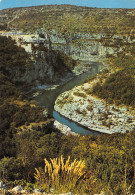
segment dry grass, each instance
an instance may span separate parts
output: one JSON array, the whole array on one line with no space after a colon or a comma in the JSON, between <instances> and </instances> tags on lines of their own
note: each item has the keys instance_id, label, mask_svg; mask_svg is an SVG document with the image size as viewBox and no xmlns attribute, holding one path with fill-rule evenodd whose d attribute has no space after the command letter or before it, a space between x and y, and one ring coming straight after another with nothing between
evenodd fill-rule
<instances>
[{"instance_id":1,"label":"dry grass","mask_svg":"<svg viewBox=\"0 0 135 195\"><path fill-rule=\"evenodd\" d=\"M79 183L82 180L86 177L86 173L88 173L87 169L86 169L84 161L79 161L75 159L73 162L70 162L70 155L66 161L65 161L62 155L60 156L62 157L58 158L50 159L50 163L45 157L44 162L45 160L45 166L44 170L40 169L36 169L35 168L36 172L34 175L38 185L39 185L49 190L49 187L51 187L60 192L65 192L74 190L74 189Z\"/></svg>"}]
</instances>

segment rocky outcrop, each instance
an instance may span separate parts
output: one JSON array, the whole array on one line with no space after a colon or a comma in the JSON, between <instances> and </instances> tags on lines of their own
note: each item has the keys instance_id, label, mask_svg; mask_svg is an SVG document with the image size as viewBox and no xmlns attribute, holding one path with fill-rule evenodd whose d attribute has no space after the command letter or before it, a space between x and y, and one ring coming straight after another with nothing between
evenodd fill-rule
<instances>
[{"instance_id":1,"label":"rocky outcrop","mask_svg":"<svg viewBox=\"0 0 135 195\"><path fill-rule=\"evenodd\" d=\"M5 36L11 36L16 42L19 47L23 47L28 54L31 61L31 63L20 66L13 67L10 71L10 75L14 82L21 83L28 85L34 86L38 86L43 84L60 82L62 78L66 76L71 72L70 68L66 65L66 59L64 62L64 57L68 59L68 57L67 56L63 56L62 54L55 51L51 49L51 43L47 35L42 38L38 35L25 35L20 32L15 31L13 31L8 32L1 32L0 35ZM70 59L71 63L72 65L72 59Z\"/></svg>"},{"instance_id":2,"label":"rocky outcrop","mask_svg":"<svg viewBox=\"0 0 135 195\"><path fill-rule=\"evenodd\" d=\"M73 57L73 59L77 60L78 61L82 61L89 64L89 63L101 60L101 57L105 57L106 53L108 52L115 53L115 48L114 50L109 48L108 49L103 46L99 41L99 39L102 37L98 34L80 33L75 34L71 35L67 38L60 34L56 34L58 33L56 31L54 35L54 30L50 36L52 44L53 49L57 49Z\"/></svg>"},{"instance_id":3,"label":"rocky outcrop","mask_svg":"<svg viewBox=\"0 0 135 195\"><path fill-rule=\"evenodd\" d=\"M35 86L41 85L47 83L55 82L66 76L69 71L66 66L61 68L61 62L62 61L58 62L58 56L55 51L59 50L61 52L75 60L77 66L72 67L70 70L76 74L82 73L82 71L87 70L88 67L91 67L92 64L96 62L101 62L106 65L106 56L109 55L115 56L116 55L124 50L126 44L130 43L131 45L135 40L129 36L125 36L115 35L111 36L106 34L98 33L99 34L94 33L90 33L80 32L64 34L58 33L55 29L48 32L44 28L40 28L32 35L26 35L21 31L8 31L10 32L2 31L1 30L0 35L5 36L10 36L16 40L18 46L22 46L31 58L32 62L32 66L27 66L22 70L19 68L12 69L10 73L15 82L25 82L29 85L31 84ZM118 45L119 41L121 44L120 48Z\"/></svg>"},{"instance_id":4,"label":"rocky outcrop","mask_svg":"<svg viewBox=\"0 0 135 195\"><path fill-rule=\"evenodd\" d=\"M66 35L61 34L56 32L56 30L52 30L49 36L51 41L52 48L57 49L63 52L79 62L82 62L89 65L93 62L100 62L98 61L104 62L106 59L106 55L116 55L124 49L126 44L129 43L134 43L135 39L131 39L133 38L129 36L121 36L116 34L116 35L111 36L106 34L98 33L92 33L78 32ZM121 48L118 45L119 40L122 44ZM46 33L46 31L42 29L42 33Z\"/></svg>"},{"instance_id":5,"label":"rocky outcrop","mask_svg":"<svg viewBox=\"0 0 135 195\"><path fill-rule=\"evenodd\" d=\"M74 32L74 33L67 32L67 34L59 33L55 30L53 29L47 33L46 29L42 28L36 31L35 34L39 34L46 38L45 46L49 48L53 48L53 50L58 50L65 54L69 56L76 61L77 61L78 66L75 66L73 70L72 71L76 74L82 73L82 72L93 64L97 62L100 62L106 65L106 61L108 56L117 56L117 54L122 52L128 44L134 44L135 40L132 36L128 35L126 36L114 34L114 35L99 33L78 32Z\"/></svg>"},{"instance_id":6,"label":"rocky outcrop","mask_svg":"<svg viewBox=\"0 0 135 195\"><path fill-rule=\"evenodd\" d=\"M11 36L12 38L17 40L18 45L21 45L31 56L32 52L32 45L38 46L42 44L50 51L46 59L45 55L39 49L36 54L39 58L34 61L34 65L25 69L24 74L25 75L19 74L18 69L14 77L17 81L20 77L20 81L24 82L24 79L28 84L32 83L36 85L42 81L44 83L52 81L56 82L60 77L61 79L61 74L57 74L57 72L53 65L56 63L56 56L52 54L52 50L58 50L77 61L80 68L76 70L76 67L72 68L73 73L78 74L84 70L94 62L101 62L106 63L106 55L112 55L114 56L123 51L128 44L132 44L135 42L134 31L133 27L132 22L134 15L134 10L124 9L101 9L84 7L64 5L52 5L48 6L32 7L9 9L0 11L0 22L3 24L8 26L9 32L3 31L0 32L1 35ZM21 31L25 31L26 35ZM31 19L31 18L33 18L34 24ZM126 23L125 21L121 18L125 18ZM64 66L63 71L66 70ZM34 58L32 55L32 59Z\"/></svg>"},{"instance_id":7,"label":"rocky outcrop","mask_svg":"<svg viewBox=\"0 0 135 195\"><path fill-rule=\"evenodd\" d=\"M43 57L38 60L34 60L32 64L29 66L25 66L23 70L21 72L20 67L11 70L10 74L14 81L17 82L21 82L25 83L29 85L37 86L45 83L54 82L58 79L57 76L57 72L55 75L54 70L54 69L51 63L50 62L48 63L44 54L45 53L40 52L36 55L43 55L41 56ZM51 55L49 57L51 60Z\"/></svg>"},{"instance_id":8,"label":"rocky outcrop","mask_svg":"<svg viewBox=\"0 0 135 195\"><path fill-rule=\"evenodd\" d=\"M62 134L65 135L75 135L73 136L77 135L78 135L78 134L74 132L67 126L63 124L58 122L58 121L55 120L54 123L54 128Z\"/></svg>"},{"instance_id":9,"label":"rocky outcrop","mask_svg":"<svg viewBox=\"0 0 135 195\"><path fill-rule=\"evenodd\" d=\"M69 91L65 92L59 96L56 100L55 105L55 110L64 116L90 129L90 130L94 130L103 133L111 134L116 132L120 132L124 133L127 131L131 131L135 129L135 114L132 109L130 112L127 107L123 106L110 105L105 102L105 101L87 93L87 89L89 89L90 90L97 81L91 81L93 82L83 84L83 85L76 87Z\"/></svg>"}]
</instances>

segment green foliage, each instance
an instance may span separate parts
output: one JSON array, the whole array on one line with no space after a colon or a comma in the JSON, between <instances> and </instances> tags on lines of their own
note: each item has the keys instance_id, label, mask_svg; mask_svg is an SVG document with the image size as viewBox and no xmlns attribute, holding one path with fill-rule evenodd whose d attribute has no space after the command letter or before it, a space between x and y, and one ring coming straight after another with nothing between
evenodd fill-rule
<instances>
[{"instance_id":1,"label":"green foliage","mask_svg":"<svg viewBox=\"0 0 135 195\"><path fill-rule=\"evenodd\" d=\"M19 90L14 86L15 85L10 82L5 82L4 84L0 84L0 105L5 99L6 98L16 97L16 98L20 96L21 92L19 92Z\"/></svg>"},{"instance_id":2,"label":"green foliage","mask_svg":"<svg viewBox=\"0 0 135 195\"><path fill-rule=\"evenodd\" d=\"M105 99L111 103L114 101L115 102L119 104L124 104L134 106L135 104L134 98L135 96L135 79L131 77L131 75L129 71L123 70L121 70L115 73L110 75L110 76L105 82L103 85L99 84L99 83L94 87L93 92L95 94L104 99Z\"/></svg>"},{"instance_id":3,"label":"green foliage","mask_svg":"<svg viewBox=\"0 0 135 195\"><path fill-rule=\"evenodd\" d=\"M45 136L45 132L44 132L33 130L29 131L25 131L19 134L14 134L14 149L16 150L13 150L13 146L11 147L8 139L6 145L4 145L4 141L2 147L0 147L2 153L0 154L9 155L14 156L16 157L9 157L1 158L0 163L0 178L3 180L13 181L16 180L20 180L22 179L28 182L33 182L34 180L33 176L35 167L44 167L43 158L46 157L47 159L51 158L55 158L60 154L62 154L66 152L67 154L71 153L72 147L76 145L77 141L72 143L72 139L69 137L63 137L60 135L55 133L47 134ZM9 149L9 153L8 154L5 152ZM10 184L14 186L14 183Z\"/></svg>"},{"instance_id":4,"label":"green foliage","mask_svg":"<svg viewBox=\"0 0 135 195\"><path fill-rule=\"evenodd\" d=\"M48 160L51 157L56 157L59 153L61 146L62 143L61 138L63 138L59 135L58 135L55 133L45 135L45 133L43 132L32 131L30 132L24 132L19 135L17 135L15 136L17 155L16 153L17 158L21 159L22 162L25 168L25 172L23 173L22 178L30 182L33 182L33 176L35 167L40 167L38 166L44 167L43 163L43 159L45 156Z\"/></svg>"},{"instance_id":5,"label":"green foliage","mask_svg":"<svg viewBox=\"0 0 135 195\"><path fill-rule=\"evenodd\" d=\"M135 45L133 45L130 51L132 55L135 55Z\"/></svg>"},{"instance_id":6,"label":"green foliage","mask_svg":"<svg viewBox=\"0 0 135 195\"><path fill-rule=\"evenodd\" d=\"M112 60L112 68L117 71L114 72L116 73L110 74L109 78L107 78L103 84L99 83L93 88L93 93L102 98L107 100L110 103L115 103L120 104L131 105L133 108L135 104L134 96L135 98L135 61L134 57L127 55L126 55L122 53L122 54L119 55Z\"/></svg>"},{"instance_id":7,"label":"green foliage","mask_svg":"<svg viewBox=\"0 0 135 195\"><path fill-rule=\"evenodd\" d=\"M31 192L34 190L34 185L31 183L27 183L25 187L25 190L30 193Z\"/></svg>"},{"instance_id":8,"label":"green foliage","mask_svg":"<svg viewBox=\"0 0 135 195\"><path fill-rule=\"evenodd\" d=\"M67 37L75 32L82 32L101 33L105 33L110 35L117 34L122 34L124 35L129 34L134 35L134 22L133 24L134 19L133 10L123 9L101 9L84 7L80 7L68 5L60 5L62 6L54 5L55 6L49 5L51 6L43 6L27 8L20 8L16 9L8 10L3 10L3 14L8 14L11 22L10 22L9 26L14 27L20 29L25 32L29 32L33 33L34 32L42 27L44 27L47 31L51 31L53 29ZM18 12L21 13L16 19L15 17ZM10 19L14 17L14 20ZM27 11L22 10L24 9Z\"/></svg>"},{"instance_id":9,"label":"green foliage","mask_svg":"<svg viewBox=\"0 0 135 195\"><path fill-rule=\"evenodd\" d=\"M29 125L29 123L34 122L36 123L47 120L45 119L47 118L43 116L43 111L44 109L40 107L32 107L29 105L25 105L21 107L11 102L7 101L5 101L0 107L0 122L1 120L0 129L0 137L1 141L0 156L5 154L6 155L13 155L11 151L12 151L11 149L12 147L14 152L14 140L12 139L17 130L16 128L20 127L21 125L25 125L26 121ZM48 127L47 127L48 129L50 128ZM47 132L47 131L48 130L44 131Z\"/></svg>"},{"instance_id":10,"label":"green foliage","mask_svg":"<svg viewBox=\"0 0 135 195\"><path fill-rule=\"evenodd\" d=\"M117 194L123 194L134 192L134 177L135 173L134 156L135 144L134 140L135 136L134 133L132 134L127 133L126 135L116 134L108 136L108 135L97 136L99 137L92 136L84 137L80 138L79 143L77 147L73 148L73 151L74 157L85 159L87 167L89 170L93 170L96 176L97 182L100 185L102 185L102 189L105 189L105 191L110 190L112 193ZM133 191L129 191L131 190L131 187Z\"/></svg>"},{"instance_id":11,"label":"green foliage","mask_svg":"<svg viewBox=\"0 0 135 195\"><path fill-rule=\"evenodd\" d=\"M119 55L119 56L115 58L113 63L115 67L125 68L126 70L130 71L130 72L132 75L135 74L135 60L132 56L124 55L126 54L123 54Z\"/></svg>"},{"instance_id":12,"label":"green foliage","mask_svg":"<svg viewBox=\"0 0 135 195\"><path fill-rule=\"evenodd\" d=\"M0 30L9 30L7 26L8 25L4 23L0 23Z\"/></svg>"},{"instance_id":13,"label":"green foliage","mask_svg":"<svg viewBox=\"0 0 135 195\"><path fill-rule=\"evenodd\" d=\"M23 69L25 65L29 65L31 62L29 58L27 53L25 52L24 48L20 47L17 46L15 41L10 38L5 37L1 36L0 37L0 44L1 42L0 47L0 70L8 70L9 66L10 67L14 68L18 66Z\"/></svg>"},{"instance_id":14,"label":"green foliage","mask_svg":"<svg viewBox=\"0 0 135 195\"><path fill-rule=\"evenodd\" d=\"M28 55L23 48L17 46L15 41L13 41L9 36L9 38L1 36L0 37L0 77L0 104L2 104L5 99L8 98L14 97L18 98L21 94L21 93L16 87L13 81L12 82L13 72L18 68L20 68L20 70L24 71L26 65L30 65L31 63L30 59L29 59ZM12 71L12 75L11 73Z\"/></svg>"},{"instance_id":15,"label":"green foliage","mask_svg":"<svg viewBox=\"0 0 135 195\"><path fill-rule=\"evenodd\" d=\"M6 187L9 188L7 187L12 188L19 185L20 186L26 186L26 182L27 184L26 180L23 179L19 180L20 179L12 181L10 180L11 181L6 181Z\"/></svg>"},{"instance_id":16,"label":"green foliage","mask_svg":"<svg viewBox=\"0 0 135 195\"><path fill-rule=\"evenodd\" d=\"M77 65L75 60L74 60L70 57L61 52L57 50L58 51L53 51L56 52L56 62L55 67L56 71L61 70L61 72L64 68L64 67L71 71L72 69L73 71L73 68Z\"/></svg>"},{"instance_id":17,"label":"green foliage","mask_svg":"<svg viewBox=\"0 0 135 195\"><path fill-rule=\"evenodd\" d=\"M4 157L4 158L0 160L0 178L5 181L8 180L12 181L16 180L20 180L22 178L22 174L24 171L24 167L21 160L19 159L20 158L16 159L13 157L7 158L9 157Z\"/></svg>"},{"instance_id":18,"label":"green foliage","mask_svg":"<svg viewBox=\"0 0 135 195\"><path fill-rule=\"evenodd\" d=\"M44 163L43 158L46 157L48 161L50 158L56 158L62 154L66 155L66 160L70 154L72 162L75 158L78 160L84 160L86 165L87 170L89 170L91 174L88 174L86 180L81 182L77 184L77 187L73 191L83 194L92 194L101 192L101 189L107 193L110 191L115 194L124 194L125 192L134 193L134 183L135 167L134 163L135 147L135 132L124 134L105 135L93 136L81 136L77 137L71 136L62 136L55 133L50 134L46 135L40 132L25 132L19 135L17 135L16 140L17 155L16 158L9 158L1 159L0 164L1 175L3 180L12 180L16 179L21 180L21 179L26 180L29 182L33 182L34 180L33 176L35 167L40 167L42 171L44 167ZM47 191L48 187L44 185L41 188ZM66 183L62 185L66 185Z\"/></svg>"},{"instance_id":19,"label":"green foliage","mask_svg":"<svg viewBox=\"0 0 135 195\"><path fill-rule=\"evenodd\" d=\"M16 144L14 138L14 137L19 129L17 128L23 125L27 129L29 124L33 122L38 125L38 123L48 121L48 124L44 130L44 134L45 134L52 131L51 127L49 125L49 119L46 118L43 114L44 108L31 103L27 100L24 97L17 87L15 85L9 72L16 71L17 67L21 68L23 69L26 65L30 65L31 61L30 61L27 53L21 47L17 47L16 43L10 38L4 37L0 37L0 92L0 145L0 158L3 158L4 156L9 157L15 157L16 155ZM37 131L40 131L40 128L37 127Z\"/></svg>"},{"instance_id":20,"label":"green foliage","mask_svg":"<svg viewBox=\"0 0 135 195\"><path fill-rule=\"evenodd\" d=\"M86 98L86 94L82 92L78 91L76 91L75 90L74 95L81 97Z\"/></svg>"}]
</instances>

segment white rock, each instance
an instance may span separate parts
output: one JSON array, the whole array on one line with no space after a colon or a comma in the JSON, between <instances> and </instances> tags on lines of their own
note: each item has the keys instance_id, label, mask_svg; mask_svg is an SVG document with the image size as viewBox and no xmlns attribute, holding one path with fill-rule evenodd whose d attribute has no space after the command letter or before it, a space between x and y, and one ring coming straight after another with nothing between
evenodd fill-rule
<instances>
[{"instance_id":1,"label":"white rock","mask_svg":"<svg viewBox=\"0 0 135 195\"><path fill-rule=\"evenodd\" d=\"M3 181L1 181L0 184L0 188L3 188Z\"/></svg>"},{"instance_id":2,"label":"white rock","mask_svg":"<svg viewBox=\"0 0 135 195\"><path fill-rule=\"evenodd\" d=\"M17 186L13 188L12 191L16 191L19 192L23 191L23 190L22 186Z\"/></svg>"},{"instance_id":3,"label":"white rock","mask_svg":"<svg viewBox=\"0 0 135 195\"><path fill-rule=\"evenodd\" d=\"M37 193L41 193L39 189L34 189L33 192L39 194Z\"/></svg>"},{"instance_id":4,"label":"white rock","mask_svg":"<svg viewBox=\"0 0 135 195\"><path fill-rule=\"evenodd\" d=\"M85 87L86 83L84 84L83 84L81 88L77 87L76 87L71 90L60 95L56 101L55 108L55 110L63 115L68 118L85 126L89 128L97 131L106 133L123 132L123 133L128 130L129 131L135 129L135 125L134 112L133 114L125 109L125 106L124 108L113 105L111 106L106 106L106 102L102 100L93 96L87 95L89 96L85 98L74 95L74 92L78 91L82 92ZM70 96L74 99L69 103L65 103L62 108L57 104L57 100L62 101L66 96L70 97ZM108 125L111 124L110 128L106 127L108 126L103 126L101 120L103 121L104 120ZM88 104L89 105L91 106L91 111L87 110L87 109ZM85 111L83 115L76 111L83 111L84 109ZM89 88L91 88L91 84L87 83L87 89L89 84Z\"/></svg>"}]
</instances>

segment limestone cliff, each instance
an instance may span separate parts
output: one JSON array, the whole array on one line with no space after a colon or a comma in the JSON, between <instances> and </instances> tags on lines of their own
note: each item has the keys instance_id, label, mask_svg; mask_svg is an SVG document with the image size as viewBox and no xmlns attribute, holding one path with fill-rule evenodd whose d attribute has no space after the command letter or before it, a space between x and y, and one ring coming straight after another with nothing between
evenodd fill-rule
<instances>
[{"instance_id":1,"label":"limestone cliff","mask_svg":"<svg viewBox=\"0 0 135 195\"><path fill-rule=\"evenodd\" d=\"M99 33L80 33L82 32L77 33L77 32L71 35L67 38L61 34L59 34L55 31L53 30L51 36L50 34L51 43L52 41L52 46L54 49L58 49L67 54L68 55L70 55L76 60L87 62L89 63L90 62L97 61L105 59L106 55L106 54L115 55L122 50L123 47L119 48L118 49L118 45L116 45L113 43L117 40L121 39L122 42L126 44L126 43L135 42L132 40L131 42L130 37L121 37L116 35L112 37L108 37L107 35ZM109 41L111 42L110 45L107 46L103 43L106 42Z\"/></svg>"},{"instance_id":2,"label":"limestone cliff","mask_svg":"<svg viewBox=\"0 0 135 195\"><path fill-rule=\"evenodd\" d=\"M60 78L64 76L68 73L72 71L76 74L78 74L86 70L94 63L101 62L106 65L107 55L115 56L120 53L125 49L127 44L133 45L135 39L133 39L129 36L121 36L115 35L112 37L107 37L109 36L104 34L88 33L76 33L66 36L53 30L48 34L44 28L40 28L32 35L25 35L23 32L17 31L0 32L1 35L6 36L10 36L17 41L18 46L23 47L30 56L33 62L33 66L27 66L22 75L22 72L18 70L12 71L13 77L15 81L25 82L26 80L28 84L34 83L34 85L38 85L50 82L56 82ZM71 59L75 60L74 62L71 60L68 65L70 67L66 67L66 64L62 64L62 61L58 61L59 55L56 51L59 51L70 57L68 60ZM122 44L119 46L120 42Z\"/></svg>"},{"instance_id":3,"label":"limestone cliff","mask_svg":"<svg viewBox=\"0 0 135 195\"><path fill-rule=\"evenodd\" d=\"M5 30L1 34L9 36L17 40L18 44L25 48L25 49L34 59L33 67L27 67L23 75L18 73L15 76L16 80L32 82L36 85L40 83L45 83L48 81L56 81L61 77L61 73L66 69L62 67L59 75L58 70L61 62L56 63L57 59L56 52L51 52L58 50L77 61L78 66L74 66L69 70L78 74L84 71L95 62L102 62L106 65L106 56L110 55L115 56L123 51L129 43L131 45L135 43L133 20L134 18L134 10L122 9L102 9L82 7L63 5L59 6L55 5L49 6L42 6L23 8L9 9L0 11L0 22L3 26L6 25ZM32 53L31 46L33 45L38 46L42 44L46 48L48 48L48 52L36 51L36 60ZM62 77L66 75L65 73Z\"/></svg>"},{"instance_id":4,"label":"limestone cliff","mask_svg":"<svg viewBox=\"0 0 135 195\"><path fill-rule=\"evenodd\" d=\"M49 41L46 41L46 46L48 47L49 46L55 50L58 50L64 53L69 56L70 56L80 64L83 65L82 68L85 68L85 65L89 66L94 62L101 62L105 63L106 61L106 57L109 55L115 56L123 51L127 45L128 44L134 44L135 40L132 36L128 35L126 36L114 34L114 35L99 33L78 32L71 33L69 32L66 34L60 33L53 29L48 32L50 34L47 34L47 32L45 28L40 28L42 29L39 29L34 33L42 35L44 37L49 37ZM49 42L50 44L47 43Z\"/></svg>"},{"instance_id":5,"label":"limestone cliff","mask_svg":"<svg viewBox=\"0 0 135 195\"><path fill-rule=\"evenodd\" d=\"M22 52L27 52L29 60L28 61L30 62L26 63L26 61L23 65L12 66L12 69L9 70L10 74L10 76L13 80L14 82L26 84L27 85L36 86L49 83L53 83L60 82L63 77L65 77L70 74L72 69L76 64L76 62L66 55L58 51L53 50L51 46L51 41L46 37L42 38L38 35L25 35L22 33L7 31L9 32L1 32L0 35L10 37L15 40L18 47L22 47L26 50Z\"/></svg>"}]
</instances>

